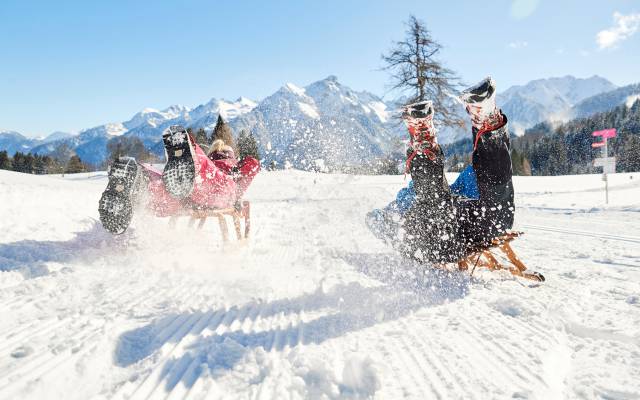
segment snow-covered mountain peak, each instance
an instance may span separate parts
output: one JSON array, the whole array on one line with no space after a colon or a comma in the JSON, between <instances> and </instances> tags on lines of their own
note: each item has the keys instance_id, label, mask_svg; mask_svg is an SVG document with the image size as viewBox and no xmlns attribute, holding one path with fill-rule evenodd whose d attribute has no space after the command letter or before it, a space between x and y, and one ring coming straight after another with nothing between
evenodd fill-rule
<instances>
[{"instance_id":1,"label":"snow-covered mountain peak","mask_svg":"<svg viewBox=\"0 0 640 400\"><path fill-rule=\"evenodd\" d=\"M26 139L26 137L19 133L15 131L7 130L0 130L0 135L6 138L21 139Z\"/></svg>"},{"instance_id":2,"label":"snow-covered mountain peak","mask_svg":"<svg viewBox=\"0 0 640 400\"><path fill-rule=\"evenodd\" d=\"M288 91L298 96L305 96L305 89L298 86L292 83L286 83L283 88L283 89Z\"/></svg>"},{"instance_id":3,"label":"snow-covered mountain peak","mask_svg":"<svg viewBox=\"0 0 640 400\"><path fill-rule=\"evenodd\" d=\"M497 103L510 118L511 125L517 132L524 132L524 129L549 118L563 118L570 115L569 111L576 104L592 96L613 90L617 87L614 84L599 76L593 76L589 78L578 78L568 75L567 76L533 80L523 85L513 86L497 95Z\"/></svg>"},{"instance_id":4,"label":"snow-covered mountain peak","mask_svg":"<svg viewBox=\"0 0 640 400\"><path fill-rule=\"evenodd\" d=\"M55 131L57 132L53 132L47 136L42 139L41 140L42 143L47 143L52 142L58 140L67 139L76 136L77 134L67 132Z\"/></svg>"}]
</instances>

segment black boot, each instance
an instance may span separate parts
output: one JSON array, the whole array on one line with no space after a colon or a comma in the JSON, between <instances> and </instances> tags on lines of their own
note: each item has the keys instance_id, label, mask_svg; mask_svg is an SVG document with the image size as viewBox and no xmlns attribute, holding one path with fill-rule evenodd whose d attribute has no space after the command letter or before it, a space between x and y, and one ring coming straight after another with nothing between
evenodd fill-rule
<instances>
[{"instance_id":1,"label":"black boot","mask_svg":"<svg viewBox=\"0 0 640 400\"><path fill-rule=\"evenodd\" d=\"M163 135L163 140L166 152L167 163L165 165L162 177L167 192L178 199L182 199L188 197L192 193L194 185L196 171L195 164L195 151L194 146L186 130L182 126L176 125L170 127Z\"/></svg>"},{"instance_id":2,"label":"black boot","mask_svg":"<svg viewBox=\"0 0 640 400\"><path fill-rule=\"evenodd\" d=\"M142 178L140 169L134 158L128 157L121 157L110 166L108 174L108 184L99 201L99 213L101 222L106 230L114 234L121 234L128 228L133 216L133 209L135 205Z\"/></svg>"}]
</instances>

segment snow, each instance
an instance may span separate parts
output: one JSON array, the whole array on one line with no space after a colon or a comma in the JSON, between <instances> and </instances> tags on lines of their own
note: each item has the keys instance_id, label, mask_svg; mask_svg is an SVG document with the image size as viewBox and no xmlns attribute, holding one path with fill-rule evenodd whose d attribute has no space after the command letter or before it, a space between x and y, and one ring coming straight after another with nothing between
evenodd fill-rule
<instances>
[{"instance_id":1,"label":"snow","mask_svg":"<svg viewBox=\"0 0 640 400\"><path fill-rule=\"evenodd\" d=\"M166 220L138 214L124 236L110 236L97 221L97 202L106 184L105 172L59 176L36 176L0 171L0 212L4 227L0 232L0 352L0 399L285 398L297 399L500 398L637 398L640 394L640 204L640 174L610 174L610 204L605 206L600 175L553 177L516 177L516 228L528 232L513 245L528 267L544 274L548 281L540 286L499 273L477 272L473 276L431 271L403 260L369 233L362 221L367 210L385 205L405 183L402 176L359 176L314 174L293 170L260 173L246 196L252 203L253 236L246 244L221 245L217 223L207 222L203 231L191 230L183 220L172 230Z\"/></svg>"},{"instance_id":2,"label":"snow","mask_svg":"<svg viewBox=\"0 0 640 400\"><path fill-rule=\"evenodd\" d=\"M376 114L380 120L380 121L384 123L388 121L389 117L389 113L386 109L387 107L383 102L377 101L376 102L372 102L368 104L368 105Z\"/></svg>"},{"instance_id":3,"label":"snow","mask_svg":"<svg viewBox=\"0 0 640 400\"><path fill-rule=\"evenodd\" d=\"M298 102L298 105L301 111L306 115L314 119L319 119L320 117L319 113L315 107L309 104L301 102Z\"/></svg>"},{"instance_id":4,"label":"snow","mask_svg":"<svg viewBox=\"0 0 640 400\"><path fill-rule=\"evenodd\" d=\"M627 108L631 108L636 101L640 100L640 95L631 95L626 98L625 104Z\"/></svg>"},{"instance_id":5,"label":"snow","mask_svg":"<svg viewBox=\"0 0 640 400\"><path fill-rule=\"evenodd\" d=\"M119 136L125 133L128 129L121 123L110 123L105 125L105 130L108 135L117 136Z\"/></svg>"},{"instance_id":6,"label":"snow","mask_svg":"<svg viewBox=\"0 0 640 400\"><path fill-rule=\"evenodd\" d=\"M286 83L285 85L286 89L299 96L305 96L305 89L298 86L292 83Z\"/></svg>"}]
</instances>

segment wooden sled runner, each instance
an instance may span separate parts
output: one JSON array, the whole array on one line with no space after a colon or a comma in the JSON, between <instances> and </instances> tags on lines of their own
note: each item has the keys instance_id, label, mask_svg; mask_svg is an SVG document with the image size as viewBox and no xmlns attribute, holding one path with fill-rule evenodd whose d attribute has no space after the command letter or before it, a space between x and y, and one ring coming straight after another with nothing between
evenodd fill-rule
<instances>
[{"instance_id":1,"label":"wooden sled runner","mask_svg":"<svg viewBox=\"0 0 640 400\"><path fill-rule=\"evenodd\" d=\"M510 242L525 233L513 231L505 234L492 240L492 244L487 247L472 249L470 253L464 258L458 261L458 268L463 271L470 271L472 275L476 267L485 268L493 271L498 270L508 270L512 275L540 282L546 281L544 276L537 272L529 272L524 264L517 256L511 247ZM509 260L509 264L505 265L501 263L491 251L495 249Z\"/></svg>"},{"instance_id":2,"label":"wooden sled runner","mask_svg":"<svg viewBox=\"0 0 640 400\"><path fill-rule=\"evenodd\" d=\"M221 209L201 208L186 208L181 214L172 216L169 221L170 226L175 226L178 218L182 216L186 216L190 217L189 222L189 227L193 227L198 220L197 229L202 229L206 221L209 217L217 219L224 243L229 242L229 230L226 216L231 216L233 221L236 235L238 241L246 239L249 237L251 227L250 216L250 201L242 201L238 207L233 207ZM242 220L244 220L244 229L242 229Z\"/></svg>"}]
</instances>

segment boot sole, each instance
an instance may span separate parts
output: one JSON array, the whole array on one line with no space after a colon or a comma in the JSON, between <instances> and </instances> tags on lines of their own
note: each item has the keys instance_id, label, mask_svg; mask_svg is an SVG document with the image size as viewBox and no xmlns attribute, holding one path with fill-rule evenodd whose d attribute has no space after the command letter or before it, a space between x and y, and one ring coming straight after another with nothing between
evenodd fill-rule
<instances>
[{"instance_id":1,"label":"boot sole","mask_svg":"<svg viewBox=\"0 0 640 400\"><path fill-rule=\"evenodd\" d=\"M122 158L111 165L108 176L109 180L108 184L99 201L99 210L100 220L104 228L113 234L121 234L125 232L129 225L133 217L133 206L135 202L134 198L138 188L140 180L140 170L134 159L130 158Z\"/></svg>"},{"instance_id":2,"label":"boot sole","mask_svg":"<svg viewBox=\"0 0 640 400\"><path fill-rule=\"evenodd\" d=\"M183 129L176 131L171 130L163 136L163 140L167 157L167 162L164 168L162 179L168 193L174 197L180 199L186 198L192 193L195 179L195 166L194 157L195 151L186 133Z\"/></svg>"}]
</instances>

